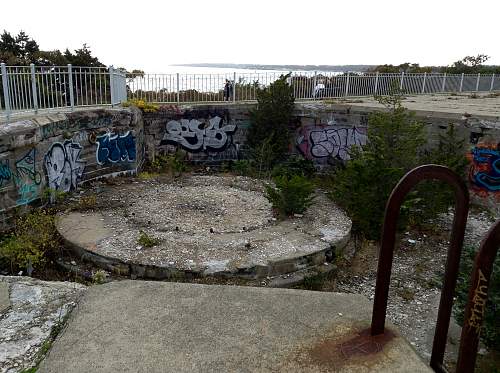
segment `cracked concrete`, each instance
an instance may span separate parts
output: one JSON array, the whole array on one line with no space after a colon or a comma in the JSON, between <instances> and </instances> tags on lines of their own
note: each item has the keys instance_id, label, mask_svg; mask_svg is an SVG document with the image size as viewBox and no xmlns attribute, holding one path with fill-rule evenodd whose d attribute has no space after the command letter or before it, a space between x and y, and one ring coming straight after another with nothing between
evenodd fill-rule
<instances>
[{"instance_id":1,"label":"cracked concrete","mask_svg":"<svg viewBox=\"0 0 500 373\"><path fill-rule=\"evenodd\" d=\"M263 278L296 271L328 262L347 244L350 236L351 222L344 212L330 201L323 192L317 191L314 203L303 215L279 222L272 215L272 207L265 197L262 182L244 177L206 176L190 176L168 183L152 180L131 182L104 188L97 197L100 212L73 212L60 217L57 224L58 229L68 243L84 257L115 271L140 277L165 278L179 276L185 273L234 275L247 278ZM141 231L159 242L152 247L146 247L137 241Z\"/></svg>"},{"instance_id":2,"label":"cracked concrete","mask_svg":"<svg viewBox=\"0 0 500 373\"><path fill-rule=\"evenodd\" d=\"M40 281L29 277L0 276L0 283L4 297L6 289L10 306L0 310L0 373L11 373L20 371L33 365L44 342L49 338L52 328L63 321L66 315L73 307L78 299L85 292L86 287L77 283Z\"/></svg>"}]
</instances>

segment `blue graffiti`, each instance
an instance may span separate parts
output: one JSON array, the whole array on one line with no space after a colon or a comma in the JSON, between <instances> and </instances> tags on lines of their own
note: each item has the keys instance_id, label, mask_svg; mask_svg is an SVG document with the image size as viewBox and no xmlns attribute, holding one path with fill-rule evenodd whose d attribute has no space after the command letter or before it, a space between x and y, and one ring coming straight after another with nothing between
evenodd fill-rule
<instances>
[{"instance_id":1,"label":"blue graffiti","mask_svg":"<svg viewBox=\"0 0 500 373\"><path fill-rule=\"evenodd\" d=\"M473 149L473 160L476 166L476 171L472 176L474 183L478 186L486 189L489 191L500 191L500 149L494 150L496 149L478 148L477 147Z\"/></svg>"},{"instance_id":2,"label":"blue graffiti","mask_svg":"<svg viewBox=\"0 0 500 373\"><path fill-rule=\"evenodd\" d=\"M6 159L5 163L0 163L0 186L2 186L4 182L8 182L12 177L12 173L9 166L9 161L7 160Z\"/></svg>"},{"instance_id":3,"label":"blue graffiti","mask_svg":"<svg viewBox=\"0 0 500 373\"><path fill-rule=\"evenodd\" d=\"M135 139L130 131L123 135L112 134L110 133L96 137L97 148L96 155L98 165L99 164L104 164L109 162L113 163L122 162L132 162L136 160L136 148Z\"/></svg>"},{"instance_id":4,"label":"blue graffiti","mask_svg":"<svg viewBox=\"0 0 500 373\"><path fill-rule=\"evenodd\" d=\"M36 184L30 183L21 183L18 189L19 198L16 200L16 204L19 205L23 205L28 204L38 198L38 187Z\"/></svg>"},{"instance_id":5,"label":"blue graffiti","mask_svg":"<svg viewBox=\"0 0 500 373\"><path fill-rule=\"evenodd\" d=\"M14 176L16 185L18 189L19 199L16 201L17 205L25 205L37 199L39 195L39 187L42 178L40 173L36 169L36 149L33 148L20 159L16 163L16 172Z\"/></svg>"}]
</instances>

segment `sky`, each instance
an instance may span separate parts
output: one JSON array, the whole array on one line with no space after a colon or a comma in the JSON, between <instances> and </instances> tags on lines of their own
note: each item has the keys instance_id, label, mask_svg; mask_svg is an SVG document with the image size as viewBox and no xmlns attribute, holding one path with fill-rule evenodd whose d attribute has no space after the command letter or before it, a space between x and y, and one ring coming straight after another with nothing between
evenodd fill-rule
<instances>
[{"instance_id":1,"label":"sky","mask_svg":"<svg viewBox=\"0 0 500 373\"><path fill-rule=\"evenodd\" d=\"M397 64L409 62L425 65L448 65L468 55L486 54L491 57L487 64L500 64L500 28L498 22L500 0L401 0L397 1L383 0L301 0L179 0L171 1L87 0L80 2L64 0L24 0L20 2L3 0L0 9L0 28L13 33L23 30L36 40L43 50L80 48L86 42L95 56L108 65L161 73L168 65L186 63L322 64L334 65L351 64Z\"/></svg>"}]
</instances>

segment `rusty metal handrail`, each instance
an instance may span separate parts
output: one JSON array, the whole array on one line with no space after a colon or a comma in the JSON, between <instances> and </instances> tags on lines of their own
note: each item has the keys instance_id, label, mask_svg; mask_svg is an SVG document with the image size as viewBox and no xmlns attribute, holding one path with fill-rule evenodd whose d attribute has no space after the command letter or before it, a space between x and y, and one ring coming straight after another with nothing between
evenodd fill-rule
<instances>
[{"instance_id":1,"label":"rusty metal handrail","mask_svg":"<svg viewBox=\"0 0 500 373\"><path fill-rule=\"evenodd\" d=\"M468 301L464 316L464 324L462 329L460 346L456 372L460 373L473 372L474 370L480 333L486 305L488 288L494 262L500 246L500 220L498 220L490 229L484 239L474 261L474 269L471 278L471 285L469 289Z\"/></svg>"},{"instance_id":2,"label":"rusty metal handrail","mask_svg":"<svg viewBox=\"0 0 500 373\"><path fill-rule=\"evenodd\" d=\"M455 213L443 284L434 338L430 365L435 371L444 372L443 361L447 335L452 309L454 290L458 274L460 257L464 236L469 204L469 194L465 182L455 173L445 166L433 165L424 165L409 171L400 181L392 191L386 206L379 259L371 328L371 335L378 335L384 333L386 311L397 225L401 205L409 191L422 180L435 179L445 181L453 187L455 194Z\"/></svg>"}]
</instances>

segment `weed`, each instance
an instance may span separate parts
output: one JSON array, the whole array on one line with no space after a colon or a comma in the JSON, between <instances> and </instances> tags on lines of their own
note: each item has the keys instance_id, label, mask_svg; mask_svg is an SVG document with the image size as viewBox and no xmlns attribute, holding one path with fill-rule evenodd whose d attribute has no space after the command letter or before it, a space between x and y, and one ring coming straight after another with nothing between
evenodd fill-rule
<instances>
[{"instance_id":1,"label":"weed","mask_svg":"<svg viewBox=\"0 0 500 373\"><path fill-rule=\"evenodd\" d=\"M44 263L48 256L54 255L60 246L60 241L54 223L54 216L46 210L38 210L18 218L16 221L14 232L0 241L0 259L4 262L9 263L11 273L26 269L30 275L31 268L38 268Z\"/></svg>"},{"instance_id":2,"label":"weed","mask_svg":"<svg viewBox=\"0 0 500 373\"><path fill-rule=\"evenodd\" d=\"M97 284L102 284L106 281L107 275L106 271L102 270L98 270L92 273L92 283Z\"/></svg>"},{"instance_id":3,"label":"weed","mask_svg":"<svg viewBox=\"0 0 500 373\"><path fill-rule=\"evenodd\" d=\"M148 248L153 247L159 244L160 240L156 238L150 236L145 232L141 230L139 233L138 244L139 244L144 247Z\"/></svg>"},{"instance_id":4,"label":"weed","mask_svg":"<svg viewBox=\"0 0 500 373\"><path fill-rule=\"evenodd\" d=\"M97 198L95 194L85 196L81 196L77 203L76 202L75 208L76 210L83 211L93 210L96 208L97 204Z\"/></svg>"},{"instance_id":5,"label":"weed","mask_svg":"<svg viewBox=\"0 0 500 373\"><path fill-rule=\"evenodd\" d=\"M401 288L396 291L399 296L405 300L408 301L414 300L415 295L415 291L414 291L411 289L404 287L402 288Z\"/></svg>"},{"instance_id":6,"label":"weed","mask_svg":"<svg viewBox=\"0 0 500 373\"><path fill-rule=\"evenodd\" d=\"M146 172L148 171L139 173L138 178L142 180L150 180L155 178L159 176L159 173L151 172Z\"/></svg>"}]
</instances>

